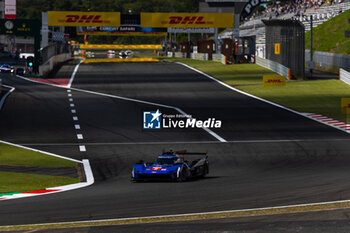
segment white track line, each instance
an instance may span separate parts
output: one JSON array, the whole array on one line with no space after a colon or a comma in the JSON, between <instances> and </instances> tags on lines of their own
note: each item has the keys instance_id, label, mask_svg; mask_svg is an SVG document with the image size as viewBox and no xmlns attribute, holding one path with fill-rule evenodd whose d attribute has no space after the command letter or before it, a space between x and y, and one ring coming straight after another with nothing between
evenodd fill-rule
<instances>
[{"instance_id":1,"label":"white track line","mask_svg":"<svg viewBox=\"0 0 350 233\"><path fill-rule=\"evenodd\" d=\"M154 145L161 144L159 145L168 144L216 144L221 142L215 141L192 141L188 142L184 141L172 141L170 142L110 142L86 143L83 144L87 145L95 146L106 145ZM323 142L336 141L334 142L340 141L338 142L346 141L346 142L350 141L350 139L284 139L286 140L280 139L282 140L241 140L227 141L227 143L236 143L240 144L245 143L256 143L254 144L261 143L280 143L301 142ZM80 143L48 143L44 144L36 143L27 143L26 146L71 146L80 145Z\"/></svg>"},{"instance_id":2,"label":"white track line","mask_svg":"<svg viewBox=\"0 0 350 233\"><path fill-rule=\"evenodd\" d=\"M153 102L146 101L130 98L119 96L92 91L75 88L69 88L72 90L97 95L113 98L114 98L127 101L156 106L164 108L174 109L175 110L182 114L185 114L186 116L190 115L183 111L179 108L173 106L155 103ZM227 141L210 129L202 127L202 129L221 142L225 142ZM68 88L66 87L61 86L45 83L43 83L31 80L21 76L17 75L17 77L24 79L28 81L56 87L61 88ZM72 113L76 113L73 110L72 111ZM70 95L72 94L68 94L68 96Z\"/></svg>"},{"instance_id":3,"label":"white track line","mask_svg":"<svg viewBox=\"0 0 350 233\"><path fill-rule=\"evenodd\" d=\"M140 103L150 105L152 105L165 108L173 109L184 115L188 116L190 114L188 114L179 108L173 106L155 103L153 102L146 101L130 98L124 97L108 94L102 93L86 90L75 88L71 88L71 89L76 91L83 92L91 94L99 95L103 96L108 97L119 99L127 101ZM221 142L225 142L227 141L211 130L207 128L202 127L203 131L204 130L211 135Z\"/></svg>"},{"instance_id":4,"label":"white track line","mask_svg":"<svg viewBox=\"0 0 350 233\"><path fill-rule=\"evenodd\" d=\"M110 222L118 222L134 220L144 220L151 219L156 220L156 219L160 220L164 219L167 223L169 218L203 216L204 220L206 216L222 214L246 213L258 211L258 212L265 211L289 209L307 207L320 206L324 206L336 204L346 203L350 202L350 200L339 200L337 201L322 202L314 203L300 204L280 206L270 207L255 208L243 209L232 210L216 211L208 212L190 213L167 215L161 215L153 216L137 217L123 218L109 219L91 220L81 221L61 222L57 222L36 224L14 225L1 226L5 228L8 227L45 226L55 225L57 227L57 225L84 224L99 223L100 225L104 223L110 226ZM290 212L279 213L277 214L294 213L299 213L301 212L290 211ZM272 215L271 213L267 214L260 214L256 216ZM255 215L251 216L242 216L246 218L255 217ZM326 211L327 209L323 210L316 210L319 211ZM315 210L310 210L306 212L314 211ZM216 219L214 218L208 218L211 219Z\"/></svg>"},{"instance_id":5,"label":"white track line","mask_svg":"<svg viewBox=\"0 0 350 233\"><path fill-rule=\"evenodd\" d=\"M86 152L86 147L84 145L80 145L79 148L80 151L82 152Z\"/></svg>"},{"instance_id":6,"label":"white track line","mask_svg":"<svg viewBox=\"0 0 350 233\"><path fill-rule=\"evenodd\" d=\"M270 101L253 95L240 90L233 87L203 72L185 64L180 62L174 62L176 63L184 66L203 75L208 78L232 90L238 92L242 94L261 101L272 105L277 107L288 111L307 118L318 122L325 125L329 126L331 126L327 124L314 118L307 116L302 113L286 107ZM345 130L339 129L341 128L335 128L337 129L350 134L350 132ZM317 119L326 119L322 116L319 116L321 117Z\"/></svg>"},{"instance_id":7,"label":"white track line","mask_svg":"<svg viewBox=\"0 0 350 233\"><path fill-rule=\"evenodd\" d=\"M72 84L76 74L81 63L82 62L79 62L74 69L73 73L72 74L69 82L67 86L69 88L70 88Z\"/></svg>"},{"instance_id":8,"label":"white track line","mask_svg":"<svg viewBox=\"0 0 350 233\"><path fill-rule=\"evenodd\" d=\"M10 86L5 85L1 85L7 88L10 88L10 90L1 98L0 103L0 110L1 110L7 97L15 90L15 88Z\"/></svg>"}]
</instances>

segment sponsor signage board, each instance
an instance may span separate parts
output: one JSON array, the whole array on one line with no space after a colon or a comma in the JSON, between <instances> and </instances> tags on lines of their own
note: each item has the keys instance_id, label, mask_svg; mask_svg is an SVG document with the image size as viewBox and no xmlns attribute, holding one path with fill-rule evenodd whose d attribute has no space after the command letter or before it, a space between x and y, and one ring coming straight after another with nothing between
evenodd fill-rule
<instances>
[{"instance_id":1,"label":"sponsor signage board","mask_svg":"<svg viewBox=\"0 0 350 233\"><path fill-rule=\"evenodd\" d=\"M141 27L154 27L189 28L232 28L234 24L234 13L141 13Z\"/></svg>"},{"instance_id":2,"label":"sponsor signage board","mask_svg":"<svg viewBox=\"0 0 350 233\"><path fill-rule=\"evenodd\" d=\"M88 31L86 32L81 31L77 32L77 35L98 35L121 36L166 36L169 34L166 32L111 32L105 31L107 32L99 31Z\"/></svg>"},{"instance_id":3,"label":"sponsor signage board","mask_svg":"<svg viewBox=\"0 0 350 233\"><path fill-rule=\"evenodd\" d=\"M67 11L48 11L48 25L51 26L103 26L120 27L120 12L89 12Z\"/></svg>"},{"instance_id":4,"label":"sponsor signage board","mask_svg":"<svg viewBox=\"0 0 350 233\"><path fill-rule=\"evenodd\" d=\"M286 84L286 80L285 76L277 75L264 75L263 78L263 85L264 87L279 86L285 86Z\"/></svg>"},{"instance_id":5,"label":"sponsor signage board","mask_svg":"<svg viewBox=\"0 0 350 233\"><path fill-rule=\"evenodd\" d=\"M16 17L16 0L5 0L5 19L15 19Z\"/></svg>"},{"instance_id":6,"label":"sponsor signage board","mask_svg":"<svg viewBox=\"0 0 350 233\"><path fill-rule=\"evenodd\" d=\"M350 98L342 98L341 101L341 110L342 114L344 114L349 115L350 113Z\"/></svg>"},{"instance_id":7,"label":"sponsor signage board","mask_svg":"<svg viewBox=\"0 0 350 233\"><path fill-rule=\"evenodd\" d=\"M244 7L242 11L241 15L243 18L247 18L252 15L252 14L255 10L261 3L261 0L249 0Z\"/></svg>"},{"instance_id":8,"label":"sponsor signage board","mask_svg":"<svg viewBox=\"0 0 350 233\"><path fill-rule=\"evenodd\" d=\"M127 36L166 36L168 31L164 28L151 28L147 27L131 26L122 26L120 27L83 27L76 33L79 35L106 35Z\"/></svg>"},{"instance_id":9,"label":"sponsor signage board","mask_svg":"<svg viewBox=\"0 0 350 233\"><path fill-rule=\"evenodd\" d=\"M170 27L167 29L168 33L211 33L211 34L215 33L215 28L172 28Z\"/></svg>"},{"instance_id":10,"label":"sponsor signage board","mask_svg":"<svg viewBox=\"0 0 350 233\"><path fill-rule=\"evenodd\" d=\"M34 36L39 35L40 37L40 21L36 20L13 19L0 19L0 34L12 35L23 36Z\"/></svg>"},{"instance_id":11,"label":"sponsor signage board","mask_svg":"<svg viewBox=\"0 0 350 233\"><path fill-rule=\"evenodd\" d=\"M277 55L281 54L280 53L280 43L275 43L275 48L274 53Z\"/></svg>"}]
</instances>

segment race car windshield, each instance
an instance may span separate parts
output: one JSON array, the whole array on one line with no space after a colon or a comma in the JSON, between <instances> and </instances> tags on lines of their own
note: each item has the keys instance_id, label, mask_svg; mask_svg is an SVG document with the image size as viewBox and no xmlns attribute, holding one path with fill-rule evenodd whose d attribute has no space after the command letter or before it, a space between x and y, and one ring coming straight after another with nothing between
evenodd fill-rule
<instances>
[{"instance_id":1,"label":"race car windshield","mask_svg":"<svg viewBox=\"0 0 350 233\"><path fill-rule=\"evenodd\" d=\"M173 157L175 158L158 158L155 162L155 164L162 165L169 165L169 164L171 165L176 163L178 159L179 158Z\"/></svg>"}]
</instances>

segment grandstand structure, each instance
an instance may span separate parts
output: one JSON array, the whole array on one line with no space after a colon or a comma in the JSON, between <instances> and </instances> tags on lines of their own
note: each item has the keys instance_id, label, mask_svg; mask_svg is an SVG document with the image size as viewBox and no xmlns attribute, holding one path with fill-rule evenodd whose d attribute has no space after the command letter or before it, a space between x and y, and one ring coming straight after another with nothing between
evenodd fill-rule
<instances>
[{"instance_id":1,"label":"grandstand structure","mask_svg":"<svg viewBox=\"0 0 350 233\"><path fill-rule=\"evenodd\" d=\"M341 3L335 3L331 5L324 4L317 8L312 7L307 9L302 13L289 13L281 14L277 16L272 14L266 14L259 16L254 16L240 25L240 37L256 36L256 52L259 57L265 58L265 26L262 20L277 19L291 19L298 20L303 23L305 27L305 31L310 31L310 23L311 15L313 18L313 27L316 27L328 20L350 9L350 0L346 0ZM233 33L232 29L227 30L219 35L219 39L229 38L233 38Z\"/></svg>"}]
</instances>

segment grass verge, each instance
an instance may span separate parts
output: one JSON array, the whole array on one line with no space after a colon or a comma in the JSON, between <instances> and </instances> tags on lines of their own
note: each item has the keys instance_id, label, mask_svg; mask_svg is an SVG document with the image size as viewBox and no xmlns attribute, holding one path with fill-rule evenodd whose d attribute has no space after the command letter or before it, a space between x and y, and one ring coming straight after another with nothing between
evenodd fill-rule
<instances>
[{"instance_id":1,"label":"grass verge","mask_svg":"<svg viewBox=\"0 0 350 233\"><path fill-rule=\"evenodd\" d=\"M0 143L0 164L5 165L21 166L38 167L54 168L61 167L73 167L77 166L77 163L67 160L62 159L55 157L36 152L5 144Z\"/></svg>"},{"instance_id":2,"label":"grass verge","mask_svg":"<svg viewBox=\"0 0 350 233\"><path fill-rule=\"evenodd\" d=\"M79 178L74 178L59 176L40 175L34 174L23 173L5 172L0 172L0 197L2 193L23 192L32 191L43 189L50 187L55 187L79 182Z\"/></svg>"},{"instance_id":3,"label":"grass verge","mask_svg":"<svg viewBox=\"0 0 350 233\"><path fill-rule=\"evenodd\" d=\"M246 86L241 86L237 88L240 90L271 101L290 108L300 112L317 113L345 122L349 123L350 117L345 115L341 114L341 98L345 97L350 98L350 86L338 80L325 80L323 81L290 82L288 82L286 86L278 87L263 87L262 85Z\"/></svg>"},{"instance_id":4,"label":"grass verge","mask_svg":"<svg viewBox=\"0 0 350 233\"><path fill-rule=\"evenodd\" d=\"M80 178L75 178L60 176L41 175L28 173L6 172L0 171L0 197L2 193L34 191L51 187L55 187L79 182ZM19 166L42 168L59 168L76 167L78 163L67 160L47 155L37 152L17 147L2 143L0 143L0 165Z\"/></svg>"},{"instance_id":5,"label":"grass verge","mask_svg":"<svg viewBox=\"0 0 350 233\"><path fill-rule=\"evenodd\" d=\"M203 61L190 59L180 58L169 58L163 57L159 59L170 61L180 62L195 68L208 74L230 85L239 85L254 84L261 83L263 75L272 75L277 74L267 69L262 67L255 64L242 64L228 65L224 65L218 62L210 61Z\"/></svg>"},{"instance_id":6,"label":"grass verge","mask_svg":"<svg viewBox=\"0 0 350 233\"><path fill-rule=\"evenodd\" d=\"M313 47L314 51L321 51L333 53L343 54L350 55L350 39L345 37L345 31L350 29L350 24L347 22L350 17L350 10L349 10L325 22L317 27L313 29ZM305 43L306 49L310 49L310 30L305 35Z\"/></svg>"}]
</instances>

